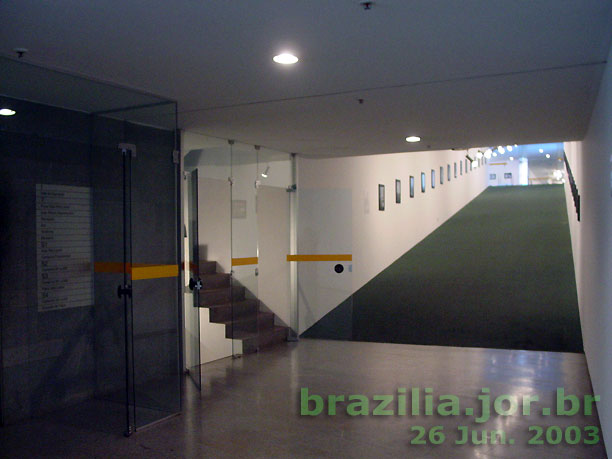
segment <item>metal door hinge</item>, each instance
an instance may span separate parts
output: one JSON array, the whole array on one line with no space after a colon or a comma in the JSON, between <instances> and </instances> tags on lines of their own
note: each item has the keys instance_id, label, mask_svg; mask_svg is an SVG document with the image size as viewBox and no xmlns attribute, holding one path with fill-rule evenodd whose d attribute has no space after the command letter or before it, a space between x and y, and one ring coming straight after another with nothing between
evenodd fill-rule
<instances>
[{"instance_id":1,"label":"metal door hinge","mask_svg":"<svg viewBox=\"0 0 612 459\"><path fill-rule=\"evenodd\" d=\"M135 144L125 143L119 143L118 145L118 149L121 150L122 154L125 155L129 152L131 152L131 157L136 157L137 150Z\"/></svg>"},{"instance_id":2,"label":"metal door hinge","mask_svg":"<svg viewBox=\"0 0 612 459\"><path fill-rule=\"evenodd\" d=\"M180 162L180 151L176 150L174 150L172 154L172 159L174 164L179 164Z\"/></svg>"}]
</instances>

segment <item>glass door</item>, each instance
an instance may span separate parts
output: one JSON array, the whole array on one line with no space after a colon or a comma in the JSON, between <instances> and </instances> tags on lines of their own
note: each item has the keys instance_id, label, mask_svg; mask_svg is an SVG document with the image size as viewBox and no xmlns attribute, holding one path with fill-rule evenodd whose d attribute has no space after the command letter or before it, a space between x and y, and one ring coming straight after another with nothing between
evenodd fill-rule
<instances>
[{"instance_id":1,"label":"glass door","mask_svg":"<svg viewBox=\"0 0 612 459\"><path fill-rule=\"evenodd\" d=\"M201 389L201 363L200 340L200 323L199 294L202 288L202 280L199 273L198 214L198 169L185 172L185 181L186 207L184 211L184 223L185 257L185 268L187 287L185 294L185 359L186 371L198 389Z\"/></svg>"},{"instance_id":2,"label":"glass door","mask_svg":"<svg viewBox=\"0 0 612 459\"><path fill-rule=\"evenodd\" d=\"M180 336L178 242L177 226L179 221L177 210L178 166L174 160L175 130L168 126L154 127L125 121L134 117L143 121L156 119L149 106L142 114L136 109L109 113L93 117L92 144L92 181L94 189L95 301L101 305L96 322L98 393L100 397L122 404L125 410L126 436L141 427L180 412ZM173 117L174 105L155 108Z\"/></svg>"}]
</instances>

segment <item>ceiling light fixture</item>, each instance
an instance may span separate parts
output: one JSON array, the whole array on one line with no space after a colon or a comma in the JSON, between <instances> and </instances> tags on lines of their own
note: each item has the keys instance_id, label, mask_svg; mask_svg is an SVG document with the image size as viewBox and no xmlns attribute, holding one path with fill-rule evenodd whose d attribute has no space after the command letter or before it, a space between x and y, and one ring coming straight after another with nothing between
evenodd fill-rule
<instances>
[{"instance_id":1,"label":"ceiling light fixture","mask_svg":"<svg viewBox=\"0 0 612 459\"><path fill-rule=\"evenodd\" d=\"M546 158L550 158L552 156L550 154L546 154Z\"/></svg>"},{"instance_id":2,"label":"ceiling light fixture","mask_svg":"<svg viewBox=\"0 0 612 459\"><path fill-rule=\"evenodd\" d=\"M508 152L512 152L513 151L513 147L509 145L506 147L506 148Z\"/></svg>"},{"instance_id":3,"label":"ceiling light fixture","mask_svg":"<svg viewBox=\"0 0 612 459\"><path fill-rule=\"evenodd\" d=\"M505 153L505 149L501 146L497 146L499 147L497 149L499 153L503 154Z\"/></svg>"},{"instance_id":4,"label":"ceiling light fixture","mask_svg":"<svg viewBox=\"0 0 612 459\"><path fill-rule=\"evenodd\" d=\"M514 161L514 157L510 157L510 159L509 157L510 161Z\"/></svg>"},{"instance_id":5,"label":"ceiling light fixture","mask_svg":"<svg viewBox=\"0 0 612 459\"><path fill-rule=\"evenodd\" d=\"M407 138L406 136L406 141L412 143L418 142L422 139L418 136L408 136Z\"/></svg>"},{"instance_id":6,"label":"ceiling light fixture","mask_svg":"<svg viewBox=\"0 0 612 459\"><path fill-rule=\"evenodd\" d=\"M297 63L299 59L294 55L289 53L281 53L281 54L274 56L273 59L274 62L285 65L289 65Z\"/></svg>"},{"instance_id":7,"label":"ceiling light fixture","mask_svg":"<svg viewBox=\"0 0 612 459\"><path fill-rule=\"evenodd\" d=\"M539 153L543 153L544 151L541 147L539 150Z\"/></svg>"},{"instance_id":8,"label":"ceiling light fixture","mask_svg":"<svg viewBox=\"0 0 612 459\"><path fill-rule=\"evenodd\" d=\"M13 110L8 108L3 108L1 109L0 110L0 115L3 116L12 116L16 114L17 113Z\"/></svg>"},{"instance_id":9,"label":"ceiling light fixture","mask_svg":"<svg viewBox=\"0 0 612 459\"><path fill-rule=\"evenodd\" d=\"M265 178L269 177L268 176L269 171L270 167L271 166L267 166L264 172L261 173L261 176Z\"/></svg>"}]
</instances>

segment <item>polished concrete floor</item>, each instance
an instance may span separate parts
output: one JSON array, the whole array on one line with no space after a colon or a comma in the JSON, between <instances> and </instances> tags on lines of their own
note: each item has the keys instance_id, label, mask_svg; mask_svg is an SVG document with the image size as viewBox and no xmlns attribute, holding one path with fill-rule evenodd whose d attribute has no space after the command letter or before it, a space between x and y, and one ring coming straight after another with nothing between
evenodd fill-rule
<instances>
[{"instance_id":1,"label":"polished concrete floor","mask_svg":"<svg viewBox=\"0 0 612 459\"><path fill-rule=\"evenodd\" d=\"M63 414L0 429L0 456L7 457L331 457L372 458L390 457L431 458L606 458L602 440L593 445L568 445L563 438L559 444L547 444L546 426L559 426L570 441L591 436L592 426L599 428L598 415L542 416L542 407L555 407L555 393L559 387L581 399L592 391L583 354L312 340L306 340L238 359L223 359L203 367L204 384L201 395L194 390L190 381L185 381L183 413L125 438L118 427L102 423L103 405L86 408L99 413L98 422L86 422L76 407L72 418L68 409ZM314 416L300 416L300 388L325 398L329 395L362 395L368 398L370 414L379 401L374 402L374 395L394 395L394 402L385 408L393 410L393 415L351 416L347 414L348 402L338 402L336 415L325 414L329 405L326 401L324 413ZM481 411L477 396L485 397L482 388L488 388L492 399L502 395L510 396L498 409L510 409L513 395L521 403L524 396L538 396L540 401L531 403L531 415L523 415L521 406L516 414L505 416L493 414L487 422L476 423L474 417L465 415L465 408L473 407L476 417ZM459 425L471 430L505 431L507 444L454 444L460 438ZM425 388L432 388L434 414L440 408L439 395L455 394L461 413L457 416L425 415ZM429 444L429 428L441 426L446 439L439 445ZM411 391L420 387L420 415L411 415ZM534 425L543 426L542 445L528 445L528 440L537 434L528 428ZM407 415L397 415L402 387L407 389ZM417 425L426 429L425 444L412 444L419 431ZM558 430L553 427L548 436L551 443L556 443ZM314 411L316 403L311 401L307 408ZM353 399L352 409L358 409Z\"/></svg>"}]
</instances>

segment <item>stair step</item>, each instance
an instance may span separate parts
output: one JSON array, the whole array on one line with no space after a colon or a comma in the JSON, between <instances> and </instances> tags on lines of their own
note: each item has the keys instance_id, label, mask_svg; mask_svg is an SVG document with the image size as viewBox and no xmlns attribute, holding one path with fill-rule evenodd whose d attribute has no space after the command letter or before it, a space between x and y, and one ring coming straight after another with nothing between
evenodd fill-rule
<instances>
[{"instance_id":1,"label":"stair step","mask_svg":"<svg viewBox=\"0 0 612 459\"><path fill-rule=\"evenodd\" d=\"M275 316L273 313L260 311L256 314L248 314L244 316L236 318L235 320L226 322L226 338L231 339L244 339L241 334L261 333L274 327L274 320Z\"/></svg>"},{"instance_id":2,"label":"stair step","mask_svg":"<svg viewBox=\"0 0 612 459\"><path fill-rule=\"evenodd\" d=\"M217 262L215 261L200 261L199 264L199 271L200 275L207 274L212 274L216 273L217 266Z\"/></svg>"},{"instance_id":3,"label":"stair step","mask_svg":"<svg viewBox=\"0 0 612 459\"><path fill-rule=\"evenodd\" d=\"M205 290L222 288L226 288L230 287L230 273L215 273L213 274L201 274L200 276L202 283L202 289Z\"/></svg>"},{"instance_id":4,"label":"stair step","mask_svg":"<svg viewBox=\"0 0 612 459\"><path fill-rule=\"evenodd\" d=\"M245 296L245 288L242 286L235 286L231 288L229 287L210 289L203 289L199 291L200 307L207 307L213 305L218 305L232 302L232 301L236 302L244 300Z\"/></svg>"},{"instance_id":5,"label":"stair step","mask_svg":"<svg viewBox=\"0 0 612 459\"><path fill-rule=\"evenodd\" d=\"M288 332L288 327L280 326L274 326L273 328L265 330L260 330L260 332L254 336L250 336L243 338L243 353L245 354L257 352L258 350L269 347L287 340Z\"/></svg>"},{"instance_id":6,"label":"stair step","mask_svg":"<svg viewBox=\"0 0 612 459\"><path fill-rule=\"evenodd\" d=\"M243 317L255 317L259 308L259 304L258 300L249 299L245 299L240 301L236 301L233 305L228 302L221 304L207 306L209 309L209 318L210 322L224 324Z\"/></svg>"}]
</instances>

